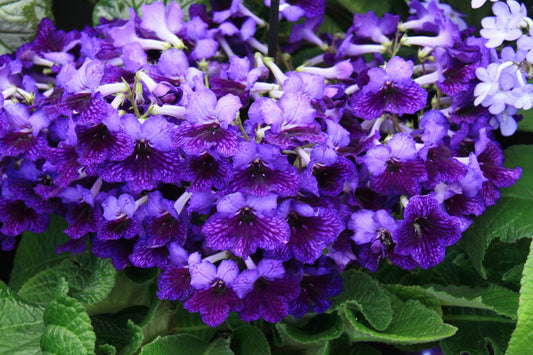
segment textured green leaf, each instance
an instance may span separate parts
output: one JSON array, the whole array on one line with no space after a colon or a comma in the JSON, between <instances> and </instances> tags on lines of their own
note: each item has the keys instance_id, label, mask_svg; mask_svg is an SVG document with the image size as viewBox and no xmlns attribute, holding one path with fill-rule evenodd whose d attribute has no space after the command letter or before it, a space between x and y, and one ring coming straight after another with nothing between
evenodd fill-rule
<instances>
[{"instance_id":1,"label":"textured green leaf","mask_svg":"<svg viewBox=\"0 0 533 355\"><path fill-rule=\"evenodd\" d=\"M145 318L148 308L143 306L136 306L124 310L115 314L101 314L91 316L91 320L97 339L96 346L101 346L108 345L113 347L119 353L132 353L139 349L143 340L142 329L134 323L140 323Z\"/></svg>"},{"instance_id":2,"label":"textured green leaf","mask_svg":"<svg viewBox=\"0 0 533 355\"><path fill-rule=\"evenodd\" d=\"M173 314L175 306L169 302L157 299L157 300L153 302L144 320L140 324L143 333L144 343L150 342L157 337L169 335L173 319Z\"/></svg>"},{"instance_id":3,"label":"textured green leaf","mask_svg":"<svg viewBox=\"0 0 533 355\"><path fill-rule=\"evenodd\" d=\"M230 349L228 343L220 337L213 342L209 343L190 335L180 334L163 337L160 337L156 339L142 348L141 355L170 355L174 354L187 355L232 355L233 353Z\"/></svg>"},{"instance_id":4,"label":"textured green leaf","mask_svg":"<svg viewBox=\"0 0 533 355\"><path fill-rule=\"evenodd\" d=\"M443 306L454 306L474 308L490 310L502 315L515 319L518 306L518 293L508 289L495 285L491 285L486 288L475 288L464 286L446 286L433 285L435 286L425 287L425 291L436 297Z\"/></svg>"},{"instance_id":5,"label":"textured green leaf","mask_svg":"<svg viewBox=\"0 0 533 355\"><path fill-rule=\"evenodd\" d=\"M92 327L90 319L82 305L76 300L67 296L68 284L64 282L59 285L54 299L45 308L43 317L46 327L41 338L41 350L46 353L51 354L93 354L95 351L95 345L96 337Z\"/></svg>"},{"instance_id":6,"label":"textured green leaf","mask_svg":"<svg viewBox=\"0 0 533 355\"><path fill-rule=\"evenodd\" d=\"M507 353L510 355L517 354L526 354L533 349L533 242L530 247L529 256L524 267L523 274L521 282L520 297L518 312L518 320L516 328L512 335Z\"/></svg>"},{"instance_id":7,"label":"textured green leaf","mask_svg":"<svg viewBox=\"0 0 533 355\"><path fill-rule=\"evenodd\" d=\"M52 214L49 227L44 233L38 234L27 232L24 233L15 255L14 265L10 277L9 285L13 290L18 291L27 280L41 271L59 264L65 259L71 258L71 254L67 253L57 254L55 251L57 246L69 240L69 237L62 231L67 228L66 221L62 218Z\"/></svg>"},{"instance_id":8,"label":"textured green leaf","mask_svg":"<svg viewBox=\"0 0 533 355\"><path fill-rule=\"evenodd\" d=\"M54 298L54 291L63 278L69 283L69 295L72 297L85 304L94 304L104 299L111 291L114 285L116 276L116 270L109 259L104 259L98 258L88 252L82 254L65 260L60 264L45 270L37 274L31 278L23 285L19 291L19 295L30 301L41 303L48 303Z\"/></svg>"},{"instance_id":9,"label":"textured green leaf","mask_svg":"<svg viewBox=\"0 0 533 355\"><path fill-rule=\"evenodd\" d=\"M344 321L336 312L328 314L320 314L313 317L308 322L301 326L284 323L277 323L276 326L277 330L282 334L282 337L289 338L299 343L306 344L319 342L338 338L343 333L344 327Z\"/></svg>"},{"instance_id":10,"label":"textured green leaf","mask_svg":"<svg viewBox=\"0 0 533 355\"><path fill-rule=\"evenodd\" d=\"M94 8L92 17L94 26L100 24L100 19L103 17L109 20L116 18L129 19L129 9L132 8L138 13L143 4L151 4L157 0L98 0ZM193 4L199 2L195 0L158 0L161 1L167 5L169 3L173 1L181 5L184 15L188 16L188 8Z\"/></svg>"},{"instance_id":11,"label":"textured green leaf","mask_svg":"<svg viewBox=\"0 0 533 355\"><path fill-rule=\"evenodd\" d=\"M44 330L43 315L44 308L42 306L33 304L22 299L13 292L7 285L0 281L0 354L18 354L22 355L38 353L39 346L41 335Z\"/></svg>"},{"instance_id":12,"label":"textured green leaf","mask_svg":"<svg viewBox=\"0 0 533 355\"><path fill-rule=\"evenodd\" d=\"M441 340L440 344L445 353L451 355L455 354L460 355L466 352L471 355L483 354L490 355L489 348L493 349L495 355L504 353L510 337L515 325L514 321L507 318L501 317L492 312L478 309L454 309L452 314L448 309L444 318L447 322L459 328L457 333L451 337Z\"/></svg>"},{"instance_id":13,"label":"textured green leaf","mask_svg":"<svg viewBox=\"0 0 533 355\"><path fill-rule=\"evenodd\" d=\"M250 325L245 325L234 330L232 334L230 346L232 351L237 355L270 355L271 353L269 344L263 332L257 327Z\"/></svg>"},{"instance_id":14,"label":"textured green leaf","mask_svg":"<svg viewBox=\"0 0 533 355\"><path fill-rule=\"evenodd\" d=\"M35 35L38 22L44 17L51 17L52 13L50 0L0 0L0 54L8 53L13 51L23 44L32 40Z\"/></svg>"},{"instance_id":15,"label":"textured green leaf","mask_svg":"<svg viewBox=\"0 0 533 355\"><path fill-rule=\"evenodd\" d=\"M439 301L436 297L425 290L421 287L417 286L408 286L396 284L391 285L383 285L388 291L392 293L402 301L406 302L411 299L419 301L427 307L434 310L442 317L442 312L441 305Z\"/></svg>"},{"instance_id":16,"label":"textured green leaf","mask_svg":"<svg viewBox=\"0 0 533 355\"><path fill-rule=\"evenodd\" d=\"M127 277L124 271L121 271L116 274L115 284L113 288L106 298L95 304L86 305L87 312L91 315L105 313L117 313L124 309L135 306L145 306L149 307L152 303L152 291L148 285L141 285L134 282Z\"/></svg>"},{"instance_id":17,"label":"textured green leaf","mask_svg":"<svg viewBox=\"0 0 533 355\"><path fill-rule=\"evenodd\" d=\"M484 256L491 242L496 238L507 243L512 243L521 238L533 236L533 220L530 215L533 208L533 146L516 145L505 150L505 166L511 168L519 166L524 170L522 176L516 184L502 190L501 198L496 205L489 207L482 216L476 219L472 225L465 233L463 237L464 244L476 269L486 278L487 273L483 263Z\"/></svg>"},{"instance_id":18,"label":"textured green leaf","mask_svg":"<svg viewBox=\"0 0 533 355\"><path fill-rule=\"evenodd\" d=\"M384 331L377 331L369 326L365 321L360 312L351 309L349 304L345 304L344 313L349 323L345 328L347 333L353 341L369 341L405 344L424 343L439 340L451 336L455 333L456 328L448 324L443 323L441 317L434 311L429 309L420 302L416 300L410 300L404 303L393 296L393 318L389 326Z\"/></svg>"},{"instance_id":19,"label":"textured green leaf","mask_svg":"<svg viewBox=\"0 0 533 355\"><path fill-rule=\"evenodd\" d=\"M207 325L201 320L201 316L197 313L193 313L186 311L180 303L177 307L174 313L173 320L173 331L180 333L193 335L203 340L208 341L212 338L216 331L216 329ZM232 313L235 315L237 313Z\"/></svg>"},{"instance_id":20,"label":"textured green leaf","mask_svg":"<svg viewBox=\"0 0 533 355\"><path fill-rule=\"evenodd\" d=\"M366 274L352 270L343 273L343 290L339 296L332 298L332 309L337 309L341 307L346 303L350 303L357 306L371 326L378 330L385 330L392 320L392 310L391 301L386 291L374 280Z\"/></svg>"}]
</instances>

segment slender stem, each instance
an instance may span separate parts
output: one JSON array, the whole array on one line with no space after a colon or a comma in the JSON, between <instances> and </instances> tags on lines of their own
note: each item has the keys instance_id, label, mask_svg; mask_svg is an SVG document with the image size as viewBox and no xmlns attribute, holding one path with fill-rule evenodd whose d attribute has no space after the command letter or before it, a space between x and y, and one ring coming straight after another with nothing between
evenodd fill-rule
<instances>
[{"instance_id":1,"label":"slender stem","mask_svg":"<svg viewBox=\"0 0 533 355\"><path fill-rule=\"evenodd\" d=\"M270 12L269 17L269 23L268 56L275 60L277 57L278 38L279 28L279 0L271 0Z\"/></svg>"}]
</instances>

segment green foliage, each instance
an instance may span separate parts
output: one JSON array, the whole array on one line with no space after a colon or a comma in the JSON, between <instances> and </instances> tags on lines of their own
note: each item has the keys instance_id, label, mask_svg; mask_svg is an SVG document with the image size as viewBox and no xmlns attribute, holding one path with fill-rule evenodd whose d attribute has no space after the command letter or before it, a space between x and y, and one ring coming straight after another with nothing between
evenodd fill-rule
<instances>
[{"instance_id":1,"label":"green foliage","mask_svg":"<svg viewBox=\"0 0 533 355\"><path fill-rule=\"evenodd\" d=\"M205 341L209 341L212 338L216 331L216 329L209 326L204 323L201 319L199 313L191 313L184 309L182 305L178 304L173 314L173 318L172 327L173 331L179 334L190 334L195 336Z\"/></svg>"},{"instance_id":2,"label":"green foliage","mask_svg":"<svg viewBox=\"0 0 533 355\"><path fill-rule=\"evenodd\" d=\"M70 296L85 304L93 304L102 300L109 294L115 283L116 271L110 260L98 258L87 251L78 256L63 260L60 264L44 270L40 272L25 282L19 291L19 295L30 301L41 303L49 303L53 297L53 291L63 278L69 283L70 289Z\"/></svg>"},{"instance_id":3,"label":"green foliage","mask_svg":"<svg viewBox=\"0 0 533 355\"><path fill-rule=\"evenodd\" d=\"M233 353L230 349L228 343L224 339L219 338L210 343L204 341L194 336L183 334L178 334L164 337L160 337L156 339L142 348L141 355L169 355L173 354L188 355L232 355Z\"/></svg>"},{"instance_id":4,"label":"green foliage","mask_svg":"<svg viewBox=\"0 0 533 355\"><path fill-rule=\"evenodd\" d=\"M74 299L67 296L68 285L64 280L58 287L55 294L55 298L46 306L43 317L45 328L41 338L41 350L48 354L93 354L95 349L95 343L96 337L92 327L90 319L82 305Z\"/></svg>"},{"instance_id":5,"label":"green foliage","mask_svg":"<svg viewBox=\"0 0 533 355\"><path fill-rule=\"evenodd\" d=\"M269 344L263 332L257 327L250 325L244 325L234 330L232 333L230 346L232 351L237 355L270 355L271 353Z\"/></svg>"},{"instance_id":6,"label":"green foliage","mask_svg":"<svg viewBox=\"0 0 533 355\"><path fill-rule=\"evenodd\" d=\"M486 278L487 272L483 264L486 251L493 240L497 238L506 243L512 243L521 238L533 236L533 220L530 213L533 208L533 146L516 145L509 148L505 151L506 166L512 168L519 166L523 169L522 177L516 184L503 190L498 204L487 209L483 215L476 219L472 226L464 233L463 242L471 258L473 264L480 273Z\"/></svg>"},{"instance_id":7,"label":"green foliage","mask_svg":"<svg viewBox=\"0 0 533 355\"><path fill-rule=\"evenodd\" d=\"M96 336L96 343L103 353L107 347L111 346L116 352L125 354L132 353L141 347L143 337L142 330L138 325L146 315L147 307L139 306L135 306L123 310L115 314L100 314L91 316L91 320Z\"/></svg>"},{"instance_id":8,"label":"green foliage","mask_svg":"<svg viewBox=\"0 0 533 355\"><path fill-rule=\"evenodd\" d=\"M411 344L431 342L452 336L456 332L457 328L443 322L440 316L434 310L430 310L420 302L416 300L410 300L404 303L392 295L393 318L391 322L385 330L381 331L375 329L365 322L361 313L354 309L348 304L344 306L344 313L350 325L345 328L347 333L352 341L370 341L396 344Z\"/></svg>"},{"instance_id":9,"label":"green foliage","mask_svg":"<svg viewBox=\"0 0 533 355\"><path fill-rule=\"evenodd\" d=\"M68 227L64 219L56 215L52 215L48 229L39 235L31 232L25 232L17 249L12 272L11 272L9 285L17 292L27 280L42 271L59 264L64 260L69 258L70 254L66 253L58 254L55 251L57 246L69 240L68 236L62 232Z\"/></svg>"},{"instance_id":10,"label":"green foliage","mask_svg":"<svg viewBox=\"0 0 533 355\"><path fill-rule=\"evenodd\" d=\"M282 338L289 339L301 344L318 343L327 340L336 339L343 333L344 325L343 319L335 312L328 314L321 314L313 317L307 322L301 326L284 323L277 323L276 327Z\"/></svg>"},{"instance_id":11,"label":"green foliage","mask_svg":"<svg viewBox=\"0 0 533 355\"><path fill-rule=\"evenodd\" d=\"M52 11L51 0L0 0L0 55L14 51L23 44L31 41L34 37L39 21L44 17L52 17Z\"/></svg>"},{"instance_id":12,"label":"green foliage","mask_svg":"<svg viewBox=\"0 0 533 355\"><path fill-rule=\"evenodd\" d=\"M372 327L378 330L383 330L387 328L392 320L392 307L390 298L385 290L374 280L369 276L363 273L352 270L343 273L343 289L340 295L332 299L333 309L339 309L346 305L353 306L360 310Z\"/></svg>"},{"instance_id":13,"label":"green foliage","mask_svg":"<svg viewBox=\"0 0 533 355\"><path fill-rule=\"evenodd\" d=\"M45 327L43 320L44 307L24 300L18 296L5 284L0 281L0 354L34 354L39 353L39 346L41 335Z\"/></svg>"},{"instance_id":14,"label":"green foliage","mask_svg":"<svg viewBox=\"0 0 533 355\"><path fill-rule=\"evenodd\" d=\"M450 285L445 287L436 285L425 288L426 292L436 297L442 306L451 306L464 307L489 310L493 311L497 314L506 316L515 320L518 306L518 293L499 286L492 284L485 288L475 288L464 286L458 286Z\"/></svg>"},{"instance_id":15,"label":"green foliage","mask_svg":"<svg viewBox=\"0 0 533 355\"><path fill-rule=\"evenodd\" d=\"M504 353L510 337L515 325L514 321L508 318L501 317L492 312L484 310L466 309L456 309L452 310L447 310L447 314L445 320L458 328L457 334L449 338L441 340L440 344L445 353L450 355L455 354L459 355L467 352L471 355L483 354L490 355L489 348L493 349L495 355Z\"/></svg>"},{"instance_id":16,"label":"green foliage","mask_svg":"<svg viewBox=\"0 0 533 355\"><path fill-rule=\"evenodd\" d=\"M533 347L533 339L531 335L533 332L533 242L531 246L528 259L524 267L523 274L521 282L520 297L518 312L518 322L509 344L508 355L529 353Z\"/></svg>"}]
</instances>

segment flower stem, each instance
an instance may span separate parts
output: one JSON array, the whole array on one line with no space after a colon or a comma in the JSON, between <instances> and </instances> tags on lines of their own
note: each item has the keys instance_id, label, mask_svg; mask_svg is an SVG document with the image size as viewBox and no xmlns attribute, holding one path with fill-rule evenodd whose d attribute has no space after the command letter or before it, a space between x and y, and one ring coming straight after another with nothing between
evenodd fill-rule
<instances>
[{"instance_id":1,"label":"flower stem","mask_svg":"<svg viewBox=\"0 0 533 355\"><path fill-rule=\"evenodd\" d=\"M279 28L279 0L271 0L271 3L269 17L268 50L268 56L275 60L277 57L278 38Z\"/></svg>"}]
</instances>

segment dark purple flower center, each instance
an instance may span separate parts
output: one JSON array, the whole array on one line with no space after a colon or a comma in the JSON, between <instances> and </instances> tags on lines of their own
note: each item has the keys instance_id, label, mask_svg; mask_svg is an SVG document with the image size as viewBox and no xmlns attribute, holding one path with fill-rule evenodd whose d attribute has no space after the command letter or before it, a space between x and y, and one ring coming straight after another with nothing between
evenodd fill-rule
<instances>
[{"instance_id":1,"label":"dark purple flower center","mask_svg":"<svg viewBox=\"0 0 533 355\"><path fill-rule=\"evenodd\" d=\"M387 171L393 173L397 172L400 168L400 167L397 163L397 161L393 158L392 158L388 160L386 164L387 166Z\"/></svg>"},{"instance_id":2,"label":"dark purple flower center","mask_svg":"<svg viewBox=\"0 0 533 355\"><path fill-rule=\"evenodd\" d=\"M391 250L394 246L394 242L393 242L391 233L387 230L381 227L378 231L378 239L379 239L386 250Z\"/></svg>"},{"instance_id":3,"label":"dark purple flower center","mask_svg":"<svg viewBox=\"0 0 533 355\"><path fill-rule=\"evenodd\" d=\"M266 177L266 167L263 161L256 159L251 163L250 168L249 168L252 179L256 179L255 180L260 183L263 182Z\"/></svg>"},{"instance_id":4,"label":"dark purple flower center","mask_svg":"<svg viewBox=\"0 0 533 355\"><path fill-rule=\"evenodd\" d=\"M241 223L246 223L248 224L256 220L256 217L252 210L248 207L245 207L239 211L239 215L238 217L239 221L239 225L243 224Z\"/></svg>"},{"instance_id":5,"label":"dark purple flower center","mask_svg":"<svg viewBox=\"0 0 533 355\"><path fill-rule=\"evenodd\" d=\"M215 294L222 294L226 292L227 290L226 284L223 280L219 279L215 279L215 280L212 285L211 288Z\"/></svg>"}]
</instances>

